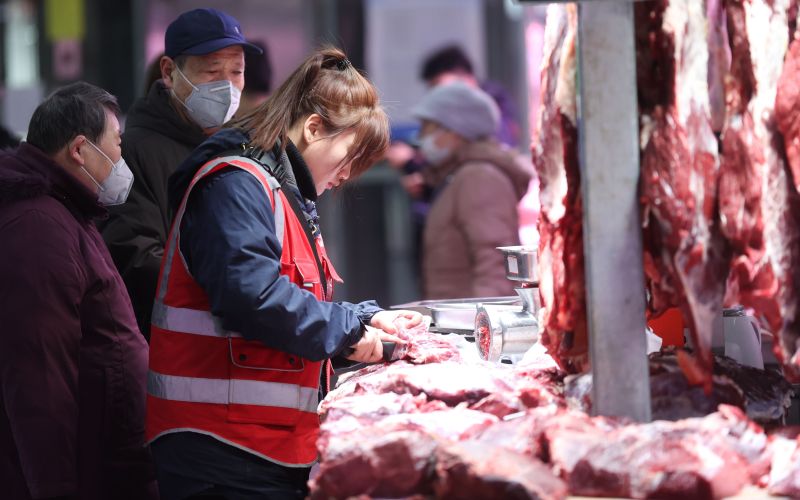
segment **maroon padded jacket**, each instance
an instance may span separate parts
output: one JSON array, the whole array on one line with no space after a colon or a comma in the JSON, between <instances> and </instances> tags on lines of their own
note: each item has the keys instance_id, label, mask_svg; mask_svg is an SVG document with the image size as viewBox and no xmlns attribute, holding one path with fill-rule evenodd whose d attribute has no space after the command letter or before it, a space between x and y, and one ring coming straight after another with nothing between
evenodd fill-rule
<instances>
[{"instance_id":1,"label":"maroon padded jacket","mask_svg":"<svg viewBox=\"0 0 800 500\"><path fill-rule=\"evenodd\" d=\"M96 195L34 146L23 143L16 151L0 153L0 482L3 498L25 499L64 496L86 499L149 499L157 497L153 470L144 441L144 414L148 347L138 330L126 289L93 222L106 214Z\"/></svg>"}]
</instances>

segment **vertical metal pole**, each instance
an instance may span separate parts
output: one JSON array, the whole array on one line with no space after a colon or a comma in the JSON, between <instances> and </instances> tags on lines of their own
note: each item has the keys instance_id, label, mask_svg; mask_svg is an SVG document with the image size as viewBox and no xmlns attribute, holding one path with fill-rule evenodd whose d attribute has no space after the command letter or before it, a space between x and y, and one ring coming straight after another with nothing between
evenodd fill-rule
<instances>
[{"instance_id":1,"label":"vertical metal pole","mask_svg":"<svg viewBox=\"0 0 800 500\"><path fill-rule=\"evenodd\" d=\"M606 0L580 2L578 11L579 103L579 136L582 190L584 203L584 237L590 353L593 376L593 410L598 415L626 416L638 421L649 421L651 417L650 393L645 330L645 307L642 248L638 193L639 165L639 128L638 124L633 5L631 1Z\"/></svg>"}]
</instances>

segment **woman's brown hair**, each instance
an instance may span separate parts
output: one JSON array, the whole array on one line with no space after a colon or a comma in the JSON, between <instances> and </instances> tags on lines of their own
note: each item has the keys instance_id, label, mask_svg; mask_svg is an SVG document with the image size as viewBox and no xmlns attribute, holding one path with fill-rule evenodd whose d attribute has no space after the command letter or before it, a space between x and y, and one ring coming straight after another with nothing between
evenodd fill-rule
<instances>
[{"instance_id":1,"label":"woman's brown hair","mask_svg":"<svg viewBox=\"0 0 800 500\"><path fill-rule=\"evenodd\" d=\"M334 47L324 47L305 60L297 70L260 106L248 114L225 125L249 131L252 145L269 150L280 140L281 148L286 148L288 131L297 121L315 113L320 116L326 132L332 136L353 129L356 134L354 143L344 162L351 162L351 176L356 176L366 170L383 156L389 144L389 130L388 119L380 104L376 89L368 79L352 66L343 51Z\"/></svg>"}]
</instances>

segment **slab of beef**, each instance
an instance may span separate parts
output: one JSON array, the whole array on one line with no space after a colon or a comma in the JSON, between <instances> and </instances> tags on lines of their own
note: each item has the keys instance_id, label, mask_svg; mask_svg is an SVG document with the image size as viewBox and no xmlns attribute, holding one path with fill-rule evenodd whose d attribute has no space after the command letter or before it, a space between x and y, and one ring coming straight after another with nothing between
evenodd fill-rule
<instances>
[{"instance_id":1,"label":"slab of beef","mask_svg":"<svg viewBox=\"0 0 800 500\"><path fill-rule=\"evenodd\" d=\"M543 423L561 414L564 410L557 407L542 407L507 416L497 423L483 430L477 435L476 439L496 446L505 448L531 457L544 458L546 454L541 436L544 425Z\"/></svg>"},{"instance_id":2,"label":"slab of beef","mask_svg":"<svg viewBox=\"0 0 800 500\"><path fill-rule=\"evenodd\" d=\"M728 377L713 375L712 380L712 393L707 395L702 387L690 384L676 364L676 370L660 371L650 377L652 419L657 420L667 420L674 421L687 418L704 416L714 412L720 404L726 404L745 409L745 397L741 389ZM576 409L588 413L592 412L592 374L583 374L568 378L565 390L569 408Z\"/></svg>"},{"instance_id":3,"label":"slab of beef","mask_svg":"<svg viewBox=\"0 0 800 500\"><path fill-rule=\"evenodd\" d=\"M722 405L717 412L705 417L672 422L660 421L647 424L637 424L618 418L591 417L583 412L554 407L532 409L517 417L505 420L485 429L475 438L525 455L538 457L550 465L554 472L568 482L570 494L575 495L645 498L663 497L716 498L736 493L743 486L755 482L767 472L770 459L764 460L768 440L762 429L748 420L739 409Z\"/></svg>"},{"instance_id":4,"label":"slab of beef","mask_svg":"<svg viewBox=\"0 0 800 500\"><path fill-rule=\"evenodd\" d=\"M393 498L408 496L417 493L432 493L432 478L433 454L436 448L436 441L428 434L415 430L380 430L368 427L363 432L333 439L322 452L320 469L310 485L312 499L344 499L359 495Z\"/></svg>"},{"instance_id":5,"label":"slab of beef","mask_svg":"<svg viewBox=\"0 0 800 500\"><path fill-rule=\"evenodd\" d=\"M723 356L715 356L715 373L730 379L742 390L745 398L745 410L748 418L765 427L769 428L784 424L793 393L791 384L777 371L769 369L761 370L752 367L741 365L731 358Z\"/></svg>"},{"instance_id":6,"label":"slab of beef","mask_svg":"<svg viewBox=\"0 0 800 500\"><path fill-rule=\"evenodd\" d=\"M416 365L401 361L386 365L372 366L351 374L342 380L337 388L330 392L320 406L323 413L336 404L338 400L349 396L391 393L417 395L424 395L427 401L438 401L452 407L461 404L500 417L534 407L551 405L564 406L562 375L556 370L537 371L524 369L518 370L507 366L484 363L454 363L450 362Z\"/></svg>"},{"instance_id":7,"label":"slab of beef","mask_svg":"<svg viewBox=\"0 0 800 500\"><path fill-rule=\"evenodd\" d=\"M645 274L650 314L678 306L693 338L694 355L681 354L679 360L690 385L701 385L708 394L713 385L710 346L713 324L722 307L740 303L755 310L763 324L777 334L776 352L790 380L800 380L800 315L797 310L800 282L800 127L800 41L788 51L790 36L796 29L797 4L790 0L654 0L635 3L638 99L641 124L641 192ZM537 139L533 154L541 185L539 269L543 317L543 342L561 367L572 374L586 367L586 327L580 181L577 159L576 122L575 10L567 6L549 7L541 77L541 105L537 122Z\"/></svg>"},{"instance_id":8,"label":"slab of beef","mask_svg":"<svg viewBox=\"0 0 800 500\"><path fill-rule=\"evenodd\" d=\"M547 369L543 370L516 366L511 369L502 368L490 370L513 387L513 391L500 391L489 395L474 404L470 404L470 408L490 413L501 418L514 413L525 411L530 408L545 407L565 407L567 403L564 394L564 386L563 381L565 374L559 369Z\"/></svg>"},{"instance_id":9,"label":"slab of beef","mask_svg":"<svg viewBox=\"0 0 800 500\"><path fill-rule=\"evenodd\" d=\"M778 125L787 121L781 119L784 103L792 99L792 88L787 88L776 107L776 96L789 40L788 18L789 0L729 0L726 4L727 25L732 55L732 61L726 95L727 109L726 124L722 137L722 157L719 189L721 226L732 252L727 301L741 303L754 309L769 329L779 335L781 342L776 344L776 356L784 362L787 376L797 380L799 374L796 363L791 362L800 330L797 320L797 276L800 260L798 234L797 194L786 162ZM783 73L792 72L793 62L791 56ZM786 132L791 133L791 127L787 125Z\"/></svg>"},{"instance_id":10,"label":"slab of beef","mask_svg":"<svg viewBox=\"0 0 800 500\"><path fill-rule=\"evenodd\" d=\"M748 418L765 427L770 428L783 424L791 401L792 389L790 384L775 370L761 370L740 364L726 356L714 356L713 391L709 396L700 387L691 385L680 369L676 351L671 349L651 354L649 363L653 420L674 420L704 416L715 412L720 404L735 406L745 410ZM591 413L591 401L592 379L591 374L569 377L565 384L565 391L569 407Z\"/></svg>"},{"instance_id":11,"label":"slab of beef","mask_svg":"<svg viewBox=\"0 0 800 500\"><path fill-rule=\"evenodd\" d=\"M798 111L800 107L800 40L796 39L791 41L777 86L776 98L774 111L775 123L779 131L783 135L786 158L791 170L793 182L796 190L800 187L800 115Z\"/></svg>"},{"instance_id":12,"label":"slab of beef","mask_svg":"<svg viewBox=\"0 0 800 500\"><path fill-rule=\"evenodd\" d=\"M560 407L551 406L530 409L518 414L511 415L481 431L474 439L511 450L529 456L538 458L554 465L554 470L559 474L572 467L571 456L581 456L584 450L582 443L592 442L592 436L601 436L627 423L624 419L617 418L591 417L584 412L571 410ZM576 439L569 442L560 440L565 446L552 446L548 439L548 433L573 433L587 436L586 440Z\"/></svg>"},{"instance_id":13,"label":"slab of beef","mask_svg":"<svg viewBox=\"0 0 800 500\"><path fill-rule=\"evenodd\" d=\"M427 332L427 325L422 324L414 329L407 329L399 327L396 335L406 341L405 345L397 346L393 356L393 360L404 360L410 363L419 364L435 363L445 361L459 361L461 357L458 348L448 336Z\"/></svg>"},{"instance_id":14,"label":"slab of beef","mask_svg":"<svg viewBox=\"0 0 800 500\"><path fill-rule=\"evenodd\" d=\"M556 418L545 432L551 464L567 482L571 495L610 496L633 498L680 497L697 499L720 498L736 494L752 480L754 472L750 468L750 463L759 460L766 446L766 436L760 428L749 422L741 411L735 408L722 406L719 412L706 417L675 422L658 421L647 424L622 425L605 432L596 432L574 424L561 426Z\"/></svg>"},{"instance_id":15,"label":"slab of beef","mask_svg":"<svg viewBox=\"0 0 800 500\"><path fill-rule=\"evenodd\" d=\"M438 409L443 409L447 407L444 403L439 402L438 406L428 401L425 395L398 394L391 392L343 397L332 399L327 398L320 404L319 413L322 420L326 420L329 416L333 419L338 419L344 416L353 416L374 421L387 416L392 415L425 411L429 408Z\"/></svg>"},{"instance_id":16,"label":"slab of beef","mask_svg":"<svg viewBox=\"0 0 800 500\"><path fill-rule=\"evenodd\" d=\"M724 241L715 224L717 205L715 185L719 174L718 143L711 127L708 86L708 46L704 2L700 0L659 0L635 3L637 54L637 79L641 127L641 192L645 275L650 296L648 305L651 312L657 314L678 305L689 328L697 355L694 359L686 355L681 361L692 383L702 383L708 392L711 388L711 344L713 319L721 312L725 289L727 259L724 254Z\"/></svg>"},{"instance_id":17,"label":"slab of beef","mask_svg":"<svg viewBox=\"0 0 800 500\"><path fill-rule=\"evenodd\" d=\"M777 128L783 135L784 152L791 170L791 181L787 178L785 183L778 179L775 187L785 191L779 193L779 198L787 197L791 203L791 208L785 208L783 217L778 219L779 228L787 233L769 233L780 238L773 245L783 249L776 253L783 258L778 266L780 270L776 274L783 287L780 294L781 314L780 345L775 347L789 377L796 381L800 380L800 357L797 347L800 336L800 319L797 312L798 282L800 270L798 253L799 247L797 222L800 211L797 193L800 181L800 39L793 28L796 24L798 7L798 3L792 3L789 13L790 32L794 33L794 39L789 48L778 84L774 113ZM788 188L784 184L792 184L793 188Z\"/></svg>"},{"instance_id":18,"label":"slab of beef","mask_svg":"<svg viewBox=\"0 0 800 500\"><path fill-rule=\"evenodd\" d=\"M340 399L328 408L322 425L318 445L321 461L320 469L312 484L312 498L346 498L360 494L394 498L430 491L434 460L433 454L440 441L468 440L499 420L495 416L463 408L449 408L440 403L438 407L425 402L421 396L391 394L361 395ZM395 410L410 413L385 414Z\"/></svg>"},{"instance_id":19,"label":"slab of beef","mask_svg":"<svg viewBox=\"0 0 800 500\"><path fill-rule=\"evenodd\" d=\"M428 400L438 400L452 406L462 403L473 404L492 394L499 392L513 392L513 387L494 371L477 365L447 362L421 365L413 365L403 362L396 362L377 369L373 369L364 375L355 372L353 376L347 379L329 394L326 399L330 405L340 397L356 394L376 394L389 392L427 395Z\"/></svg>"},{"instance_id":20,"label":"slab of beef","mask_svg":"<svg viewBox=\"0 0 800 500\"><path fill-rule=\"evenodd\" d=\"M577 28L576 5L561 5L548 6L542 62L540 107L537 122L537 137L533 151L533 162L539 177L541 210L538 225L540 237L538 261L541 301L544 309L541 338L549 353L563 369L569 372L580 372L586 367L588 354L582 226L582 202L577 147L576 110L576 38Z\"/></svg>"},{"instance_id":21,"label":"slab of beef","mask_svg":"<svg viewBox=\"0 0 800 500\"><path fill-rule=\"evenodd\" d=\"M354 433L331 435L326 448L320 450L322 460L319 471L311 483L311 498L326 498L342 499L357 496L396 498L419 494L435 493L438 498L484 498L557 499L566 498L566 485L537 459L489 444L442 431L447 420L443 418L435 428L427 426L407 426L399 422L379 421ZM458 410L451 409L449 418L456 426L460 416Z\"/></svg>"},{"instance_id":22,"label":"slab of beef","mask_svg":"<svg viewBox=\"0 0 800 500\"><path fill-rule=\"evenodd\" d=\"M359 409L351 408L349 412L330 412L321 426L318 446L323 456L329 450L338 448L333 443L341 438L346 440L351 436L359 435L372 426L378 426L387 431L391 429L404 430L419 430L444 439L461 440L469 438L498 421L498 418L490 414L461 407L454 408L429 406L415 411L378 417L361 413ZM358 399L368 399L372 396L359 396Z\"/></svg>"},{"instance_id":23,"label":"slab of beef","mask_svg":"<svg viewBox=\"0 0 800 500\"><path fill-rule=\"evenodd\" d=\"M322 429L317 445L321 450L327 448L327 441L330 433L350 433L372 424L389 416L436 411L440 411L449 408L444 403L437 401L429 402L424 395L399 394L391 393L361 395L340 398L333 402L326 400L320 405L320 417L325 424Z\"/></svg>"},{"instance_id":24,"label":"slab of beef","mask_svg":"<svg viewBox=\"0 0 800 500\"><path fill-rule=\"evenodd\" d=\"M545 464L528 456L489 443L472 440L460 443L447 443L439 446L436 452L436 478L434 482L434 490L438 498L469 500L479 498L526 499L562 499L567 497L567 488L564 482L555 476Z\"/></svg>"},{"instance_id":25,"label":"slab of beef","mask_svg":"<svg viewBox=\"0 0 800 500\"><path fill-rule=\"evenodd\" d=\"M766 485L771 495L782 496L793 498L800 498L800 444L798 440L799 428L792 428L771 435L767 452L765 456L769 463L769 474L766 479Z\"/></svg>"},{"instance_id":26,"label":"slab of beef","mask_svg":"<svg viewBox=\"0 0 800 500\"><path fill-rule=\"evenodd\" d=\"M520 394L515 392L500 392L489 395L477 402L468 406L472 409L494 415L501 418L523 411L531 407L536 407L542 404L550 404L551 401L549 391L541 390L537 388L532 388L532 393L525 393L526 398L524 401Z\"/></svg>"},{"instance_id":27,"label":"slab of beef","mask_svg":"<svg viewBox=\"0 0 800 500\"><path fill-rule=\"evenodd\" d=\"M566 373L555 367L540 368L535 365L516 364L512 370L516 378L536 381L549 387L553 387L555 390L559 390L563 385Z\"/></svg>"}]
</instances>

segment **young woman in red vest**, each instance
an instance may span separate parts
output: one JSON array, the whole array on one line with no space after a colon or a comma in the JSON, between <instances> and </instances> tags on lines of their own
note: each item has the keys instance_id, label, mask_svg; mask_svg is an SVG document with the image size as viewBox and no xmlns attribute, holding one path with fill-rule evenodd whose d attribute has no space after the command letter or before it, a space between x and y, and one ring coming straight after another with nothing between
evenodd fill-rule
<instances>
[{"instance_id":1,"label":"young woman in red vest","mask_svg":"<svg viewBox=\"0 0 800 500\"><path fill-rule=\"evenodd\" d=\"M383 340L399 341L392 334L398 319L413 327L423 319L417 312L381 310L374 301L357 304L331 302L334 282L339 279L326 254L319 231L315 202L318 195L361 173L381 157L388 144L388 122L372 84L354 68L339 49L326 48L309 57L263 105L222 129L195 150L170 179L170 195L175 217L163 260L153 314L148 382L147 435L156 460L162 500L215 496L232 499L259 498L304 498L309 471L317 457L316 445L319 423L315 407L329 384L331 358L344 355L352 361L373 362L381 360ZM212 91L198 99L212 114L217 105Z\"/></svg>"}]
</instances>

